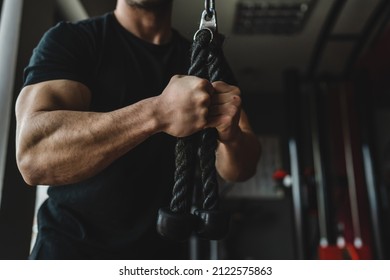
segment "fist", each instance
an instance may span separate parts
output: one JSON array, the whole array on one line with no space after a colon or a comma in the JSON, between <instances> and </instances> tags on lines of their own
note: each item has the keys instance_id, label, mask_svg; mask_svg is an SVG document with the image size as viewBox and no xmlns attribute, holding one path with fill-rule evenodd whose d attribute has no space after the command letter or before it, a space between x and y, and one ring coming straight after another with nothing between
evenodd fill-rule
<instances>
[{"instance_id":1,"label":"fist","mask_svg":"<svg viewBox=\"0 0 390 280\"><path fill-rule=\"evenodd\" d=\"M214 93L211 98L211 104L209 108L208 120L207 127L214 127L217 129L219 136L219 140L222 142L227 142L235 140L241 131L239 127L239 123L241 111L241 99L240 95L241 93L238 87L232 86L220 81L213 83Z\"/></svg>"},{"instance_id":2,"label":"fist","mask_svg":"<svg viewBox=\"0 0 390 280\"><path fill-rule=\"evenodd\" d=\"M205 128L208 122L209 107L211 103L211 94L214 90L212 85L207 80L192 76L174 76L162 93L158 98L157 113L157 117L162 126L162 131L176 137L185 137L193 134Z\"/></svg>"}]
</instances>

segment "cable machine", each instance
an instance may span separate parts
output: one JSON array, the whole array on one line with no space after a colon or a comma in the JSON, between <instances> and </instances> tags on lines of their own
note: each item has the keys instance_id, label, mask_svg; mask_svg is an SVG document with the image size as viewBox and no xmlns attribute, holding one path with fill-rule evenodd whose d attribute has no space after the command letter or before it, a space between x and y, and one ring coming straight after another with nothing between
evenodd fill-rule
<instances>
[{"instance_id":1,"label":"cable machine","mask_svg":"<svg viewBox=\"0 0 390 280\"><path fill-rule=\"evenodd\" d=\"M361 98L349 98L352 88L347 86L353 76L354 66L361 53L374 34L378 35L388 21L386 16L390 9L389 1L381 0L366 22L360 34L333 34L333 29L347 1L343 0L335 0L325 21L316 44L306 74L296 73L295 77L294 88L306 88L306 93L302 90L295 95L300 101L304 96L309 98L308 104L310 123L309 128L302 127L302 119L294 121L301 124L300 129L307 129L311 131L310 142L312 146L311 157L315 172L317 214L318 224L318 246L317 257L321 259L383 259L383 254L381 232L381 227L378 220L379 214L378 187L375 180L375 169L372 152L372 142L368 141L367 126L371 124L364 120L360 124L362 143L357 136L357 129L351 126L351 118L357 118L362 120L368 117L367 110L351 111L356 101L362 102ZM330 41L345 42L351 42L355 44L347 60L341 76L333 77L318 74L318 68L326 46ZM339 126L339 131L330 131L338 135L331 135L326 129L322 107L329 106L329 101L334 103L326 109L338 111L340 119L333 126ZM342 158L344 167L334 162L335 158L329 158L329 145L336 145L329 142L331 138L337 137L342 140L337 144L342 152ZM302 216L295 219L295 226L299 229L296 233L303 232L306 227L305 211ZM349 208L338 209L336 206L341 203L338 199L340 194L335 194L336 191L345 193ZM296 161L303 156L295 156L290 156L291 173L294 177L293 166L301 167L302 163ZM300 252L308 252L307 236L302 235ZM294 209L301 207L305 204L298 200L294 200ZM340 178L335 178L335 172L346 173ZM302 143L298 143L297 151L303 151ZM336 188L337 183L344 184L344 189ZM285 85L290 91L291 81ZM339 95L339 99L332 99L334 94ZM286 103L294 107L289 98ZM368 217L362 215L363 211L369 213ZM319 96L325 96L323 100L319 101ZM360 165L364 172L359 174ZM304 176L302 172L294 176ZM350 214L340 214L340 210ZM297 118L296 114L288 117ZM360 145L360 149L356 149L356 145ZM369 227L369 231L361 229ZM296 134L298 138L304 135ZM297 184L299 188L303 186ZM290 146L290 155L292 150Z\"/></svg>"}]
</instances>

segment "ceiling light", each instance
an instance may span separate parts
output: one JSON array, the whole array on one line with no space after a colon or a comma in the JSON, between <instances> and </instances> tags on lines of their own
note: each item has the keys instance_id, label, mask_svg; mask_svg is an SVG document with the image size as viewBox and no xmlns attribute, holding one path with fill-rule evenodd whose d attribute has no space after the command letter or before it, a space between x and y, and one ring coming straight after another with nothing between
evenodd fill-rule
<instances>
[{"instance_id":1,"label":"ceiling light","mask_svg":"<svg viewBox=\"0 0 390 280\"><path fill-rule=\"evenodd\" d=\"M237 3L234 29L234 33L239 34L291 34L297 33L302 30L310 12L315 4L316 0L278 0L242 0Z\"/></svg>"}]
</instances>

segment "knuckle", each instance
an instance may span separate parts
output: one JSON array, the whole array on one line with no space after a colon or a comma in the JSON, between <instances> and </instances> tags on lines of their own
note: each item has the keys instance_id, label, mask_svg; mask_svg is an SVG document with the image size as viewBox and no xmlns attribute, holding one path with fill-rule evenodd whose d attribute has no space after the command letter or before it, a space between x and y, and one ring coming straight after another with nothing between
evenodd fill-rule
<instances>
[{"instance_id":1,"label":"knuckle","mask_svg":"<svg viewBox=\"0 0 390 280\"><path fill-rule=\"evenodd\" d=\"M209 83L210 84L208 80L200 78L199 78L196 84L196 88L202 90L207 89L205 88L209 87Z\"/></svg>"},{"instance_id":2,"label":"knuckle","mask_svg":"<svg viewBox=\"0 0 390 280\"><path fill-rule=\"evenodd\" d=\"M174 81L180 78L180 76L179 75L175 75L171 77L171 81Z\"/></svg>"},{"instance_id":3,"label":"knuckle","mask_svg":"<svg viewBox=\"0 0 390 280\"><path fill-rule=\"evenodd\" d=\"M202 129L206 126L206 123L204 119L200 119L196 122L194 127L196 131L198 131Z\"/></svg>"},{"instance_id":4,"label":"knuckle","mask_svg":"<svg viewBox=\"0 0 390 280\"><path fill-rule=\"evenodd\" d=\"M208 108L202 108L200 111L200 117L204 119L207 117L209 109L208 111Z\"/></svg>"},{"instance_id":5,"label":"knuckle","mask_svg":"<svg viewBox=\"0 0 390 280\"><path fill-rule=\"evenodd\" d=\"M204 106L209 106L210 102L211 102L210 97L210 95L206 93L202 94L200 94L198 95L198 99L199 105Z\"/></svg>"}]
</instances>

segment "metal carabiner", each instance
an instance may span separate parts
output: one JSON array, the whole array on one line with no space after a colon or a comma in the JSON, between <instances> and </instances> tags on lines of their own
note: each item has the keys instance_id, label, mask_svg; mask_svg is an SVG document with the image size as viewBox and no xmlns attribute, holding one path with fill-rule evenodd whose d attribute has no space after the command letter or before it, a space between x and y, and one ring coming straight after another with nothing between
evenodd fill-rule
<instances>
[{"instance_id":1,"label":"metal carabiner","mask_svg":"<svg viewBox=\"0 0 390 280\"><path fill-rule=\"evenodd\" d=\"M211 38L210 42L213 40L214 36L218 31L217 26L217 17L215 7L215 1L213 0L205 0L205 9L202 13L199 28L199 30L195 33L194 37L194 41L197 35L200 30L208 30L211 34Z\"/></svg>"}]
</instances>

